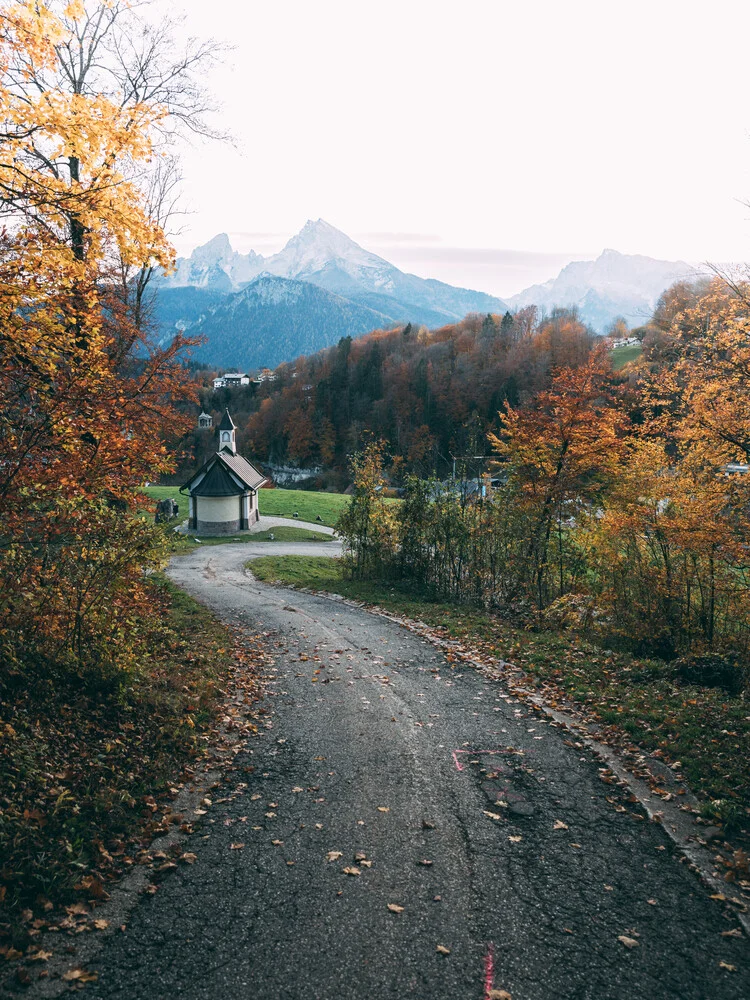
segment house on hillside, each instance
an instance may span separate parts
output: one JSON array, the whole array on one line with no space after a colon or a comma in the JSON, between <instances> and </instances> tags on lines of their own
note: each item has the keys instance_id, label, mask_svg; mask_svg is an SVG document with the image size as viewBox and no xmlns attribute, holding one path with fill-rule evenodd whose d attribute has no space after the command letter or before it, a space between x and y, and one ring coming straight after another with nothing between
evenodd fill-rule
<instances>
[{"instance_id":1,"label":"house on hillside","mask_svg":"<svg viewBox=\"0 0 750 1000\"><path fill-rule=\"evenodd\" d=\"M235 372L233 373L226 373L222 376L217 377L213 379L213 386L214 390L227 387L232 387L250 385L250 378L248 374Z\"/></svg>"},{"instance_id":2,"label":"house on hillside","mask_svg":"<svg viewBox=\"0 0 750 1000\"><path fill-rule=\"evenodd\" d=\"M212 416L206 412L202 411L198 418L198 427L201 429L208 429L212 428L213 420Z\"/></svg>"},{"instance_id":3,"label":"house on hillside","mask_svg":"<svg viewBox=\"0 0 750 1000\"><path fill-rule=\"evenodd\" d=\"M266 381L272 382L277 380L277 375L271 370L267 368L263 368L252 381L256 384L261 384Z\"/></svg>"},{"instance_id":4,"label":"house on hillside","mask_svg":"<svg viewBox=\"0 0 750 1000\"><path fill-rule=\"evenodd\" d=\"M219 449L180 489L180 493L189 495L189 530L208 535L233 534L248 529L259 520L258 491L267 481L266 477L243 457L237 454L236 443L236 428L227 409L217 429L219 440Z\"/></svg>"}]
</instances>

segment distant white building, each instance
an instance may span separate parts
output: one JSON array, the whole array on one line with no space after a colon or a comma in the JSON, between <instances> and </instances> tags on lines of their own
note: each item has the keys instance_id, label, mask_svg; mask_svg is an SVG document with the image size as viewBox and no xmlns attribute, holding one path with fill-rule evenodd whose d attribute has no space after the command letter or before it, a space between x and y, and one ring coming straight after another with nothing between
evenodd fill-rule
<instances>
[{"instance_id":1,"label":"distant white building","mask_svg":"<svg viewBox=\"0 0 750 1000\"><path fill-rule=\"evenodd\" d=\"M277 376L271 369L263 368L252 381L256 384L260 384L266 381L272 382L277 380Z\"/></svg>"},{"instance_id":2,"label":"distant white building","mask_svg":"<svg viewBox=\"0 0 750 1000\"><path fill-rule=\"evenodd\" d=\"M222 376L218 377L213 380L213 385L214 389L229 387L241 386L250 384L250 378L248 374L242 373L227 373Z\"/></svg>"}]
</instances>

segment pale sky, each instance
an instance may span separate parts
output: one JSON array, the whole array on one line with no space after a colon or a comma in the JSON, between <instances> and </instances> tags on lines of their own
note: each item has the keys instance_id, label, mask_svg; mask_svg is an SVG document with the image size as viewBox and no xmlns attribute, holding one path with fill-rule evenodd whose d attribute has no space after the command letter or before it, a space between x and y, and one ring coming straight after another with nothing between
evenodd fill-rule
<instances>
[{"instance_id":1,"label":"pale sky","mask_svg":"<svg viewBox=\"0 0 750 1000\"><path fill-rule=\"evenodd\" d=\"M206 81L222 106L216 122L233 131L237 146L203 142L184 152L185 202L191 211L176 242L182 254L219 232L228 232L236 249L273 253L310 218L321 217L405 270L502 295L555 275L567 260L595 257L604 247L669 259L725 261L750 259L750 128L748 57L750 5L746 0L630 0L625 4L606 0L377 0L157 0L158 7L186 12L189 32L236 46Z\"/></svg>"}]
</instances>

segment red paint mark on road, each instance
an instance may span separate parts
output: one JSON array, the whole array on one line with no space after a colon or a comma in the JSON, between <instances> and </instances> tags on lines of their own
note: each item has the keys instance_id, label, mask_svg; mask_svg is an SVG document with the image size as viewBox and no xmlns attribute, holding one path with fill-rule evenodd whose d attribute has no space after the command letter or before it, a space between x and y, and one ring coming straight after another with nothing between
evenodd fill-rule
<instances>
[{"instance_id":1,"label":"red paint mark on road","mask_svg":"<svg viewBox=\"0 0 750 1000\"><path fill-rule=\"evenodd\" d=\"M459 772L464 769L458 760L457 753L462 751L453 750L452 753L453 758L456 768Z\"/></svg>"},{"instance_id":2,"label":"red paint mark on road","mask_svg":"<svg viewBox=\"0 0 750 1000\"><path fill-rule=\"evenodd\" d=\"M484 1000L490 1000L494 987L494 948L491 942L484 960Z\"/></svg>"}]
</instances>

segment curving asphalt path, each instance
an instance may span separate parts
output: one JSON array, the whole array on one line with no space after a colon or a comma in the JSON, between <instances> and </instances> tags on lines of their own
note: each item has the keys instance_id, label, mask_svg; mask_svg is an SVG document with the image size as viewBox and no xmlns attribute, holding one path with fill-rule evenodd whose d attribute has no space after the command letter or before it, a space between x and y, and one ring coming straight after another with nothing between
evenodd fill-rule
<instances>
[{"instance_id":1,"label":"curving asphalt path","mask_svg":"<svg viewBox=\"0 0 750 1000\"><path fill-rule=\"evenodd\" d=\"M199 859L168 876L155 896L141 898L124 933L111 938L96 965L100 979L86 993L101 999L257 1000L487 1000L493 989L516 1000L734 1000L750 998L750 947L729 910L709 896L675 853L660 826L639 819L632 804L617 812L616 789L600 780L599 763L567 734L477 674L452 667L434 647L395 624L333 600L261 585L242 569L246 560L260 554L336 551L335 543L296 545L250 543L200 550L173 561L169 575L228 621L267 631L277 667L267 696L269 727L238 756L234 780L248 783L231 801L214 804L186 848Z\"/></svg>"}]
</instances>

